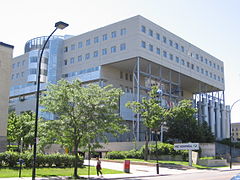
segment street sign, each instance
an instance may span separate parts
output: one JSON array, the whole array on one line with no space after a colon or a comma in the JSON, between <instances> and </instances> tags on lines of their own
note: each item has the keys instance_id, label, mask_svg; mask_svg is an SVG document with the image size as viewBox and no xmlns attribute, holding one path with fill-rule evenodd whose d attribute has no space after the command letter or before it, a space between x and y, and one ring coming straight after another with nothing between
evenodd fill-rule
<instances>
[{"instance_id":1,"label":"street sign","mask_svg":"<svg viewBox=\"0 0 240 180\"><path fill-rule=\"evenodd\" d=\"M182 143L180 144L174 144L174 150L199 150L199 143Z\"/></svg>"}]
</instances>

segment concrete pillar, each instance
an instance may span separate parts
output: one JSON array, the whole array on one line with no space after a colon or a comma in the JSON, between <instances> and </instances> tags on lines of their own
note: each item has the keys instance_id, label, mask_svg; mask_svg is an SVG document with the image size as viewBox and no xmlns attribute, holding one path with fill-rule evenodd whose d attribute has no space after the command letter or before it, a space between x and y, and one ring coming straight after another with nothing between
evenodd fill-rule
<instances>
[{"instance_id":1,"label":"concrete pillar","mask_svg":"<svg viewBox=\"0 0 240 180\"><path fill-rule=\"evenodd\" d=\"M221 117L220 110L220 103L219 102L215 102L215 113L216 127L216 137L217 139L221 139L221 122L220 115Z\"/></svg>"},{"instance_id":2,"label":"concrete pillar","mask_svg":"<svg viewBox=\"0 0 240 180\"><path fill-rule=\"evenodd\" d=\"M210 114L209 112L210 116L209 118L210 122L209 120L209 125L211 129L211 131L214 135L215 133L215 115L214 108L214 104L212 100L209 100L209 110Z\"/></svg>"}]
</instances>

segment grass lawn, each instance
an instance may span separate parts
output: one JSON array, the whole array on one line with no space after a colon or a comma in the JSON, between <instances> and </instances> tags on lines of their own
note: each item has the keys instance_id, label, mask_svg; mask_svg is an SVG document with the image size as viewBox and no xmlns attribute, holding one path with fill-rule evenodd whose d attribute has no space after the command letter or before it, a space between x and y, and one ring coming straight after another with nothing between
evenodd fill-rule
<instances>
[{"instance_id":1,"label":"grass lawn","mask_svg":"<svg viewBox=\"0 0 240 180\"><path fill-rule=\"evenodd\" d=\"M37 168L36 171L36 175L37 177L56 176L72 176L73 174L73 168ZM19 169L0 168L0 178L14 177L18 177L19 175ZM108 169L103 168L102 170L103 174L119 174L124 172L120 171L119 171ZM28 169L24 168L22 170L22 177L31 177L32 175L32 169ZM78 168L78 174L79 176L84 175L88 175L88 167L86 166L83 168ZM96 175L96 168L94 167L90 167L90 175Z\"/></svg>"}]
</instances>

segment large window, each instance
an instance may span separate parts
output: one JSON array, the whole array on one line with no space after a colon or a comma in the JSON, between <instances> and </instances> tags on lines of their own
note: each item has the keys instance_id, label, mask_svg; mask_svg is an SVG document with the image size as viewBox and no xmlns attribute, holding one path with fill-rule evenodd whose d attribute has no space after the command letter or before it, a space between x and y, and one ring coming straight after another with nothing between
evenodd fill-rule
<instances>
[{"instance_id":1,"label":"large window","mask_svg":"<svg viewBox=\"0 0 240 180\"><path fill-rule=\"evenodd\" d=\"M120 44L120 51L126 50L126 45L127 44L124 43Z\"/></svg>"},{"instance_id":2,"label":"large window","mask_svg":"<svg viewBox=\"0 0 240 180\"><path fill-rule=\"evenodd\" d=\"M99 41L99 37L94 37L94 43L98 43Z\"/></svg>"},{"instance_id":3,"label":"large window","mask_svg":"<svg viewBox=\"0 0 240 180\"><path fill-rule=\"evenodd\" d=\"M150 28L149 30L149 34L148 32L149 36L153 37L153 32Z\"/></svg>"},{"instance_id":4,"label":"large window","mask_svg":"<svg viewBox=\"0 0 240 180\"><path fill-rule=\"evenodd\" d=\"M89 46L90 44L90 39L86 40L86 46Z\"/></svg>"},{"instance_id":5,"label":"large window","mask_svg":"<svg viewBox=\"0 0 240 180\"><path fill-rule=\"evenodd\" d=\"M115 53L116 51L116 46L112 46L111 49L111 53Z\"/></svg>"},{"instance_id":6,"label":"large window","mask_svg":"<svg viewBox=\"0 0 240 180\"><path fill-rule=\"evenodd\" d=\"M141 41L141 47L146 48L146 42L145 41Z\"/></svg>"},{"instance_id":7,"label":"large window","mask_svg":"<svg viewBox=\"0 0 240 180\"><path fill-rule=\"evenodd\" d=\"M104 34L103 37L103 41L107 40L108 39L107 34Z\"/></svg>"},{"instance_id":8,"label":"large window","mask_svg":"<svg viewBox=\"0 0 240 180\"><path fill-rule=\"evenodd\" d=\"M146 33L146 27L142 25L141 27L141 31L145 33Z\"/></svg>"},{"instance_id":9,"label":"large window","mask_svg":"<svg viewBox=\"0 0 240 180\"><path fill-rule=\"evenodd\" d=\"M98 51L97 50L95 51L94 52L93 56L96 57L98 57Z\"/></svg>"},{"instance_id":10,"label":"large window","mask_svg":"<svg viewBox=\"0 0 240 180\"><path fill-rule=\"evenodd\" d=\"M167 52L165 51L163 51L163 55L166 59L167 57Z\"/></svg>"},{"instance_id":11,"label":"large window","mask_svg":"<svg viewBox=\"0 0 240 180\"><path fill-rule=\"evenodd\" d=\"M111 36L112 38L116 38L117 34L116 35L116 31L112 31L114 32L111 32Z\"/></svg>"},{"instance_id":12,"label":"large window","mask_svg":"<svg viewBox=\"0 0 240 180\"><path fill-rule=\"evenodd\" d=\"M78 48L82 48L83 47L83 43L82 42L78 42Z\"/></svg>"},{"instance_id":13,"label":"large window","mask_svg":"<svg viewBox=\"0 0 240 180\"><path fill-rule=\"evenodd\" d=\"M102 50L102 55L106 55L107 53L107 49L105 48L103 49Z\"/></svg>"},{"instance_id":14,"label":"large window","mask_svg":"<svg viewBox=\"0 0 240 180\"><path fill-rule=\"evenodd\" d=\"M126 28L122 28L120 31L121 36L126 35Z\"/></svg>"},{"instance_id":15,"label":"large window","mask_svg":"<svg viewBox=\"0 0 240 180\"><path fill-rule=\"evenodd\" d=\"M153 45L149 44L149 50L152 51L153 51Z\"/></svg>"}]
</instances>

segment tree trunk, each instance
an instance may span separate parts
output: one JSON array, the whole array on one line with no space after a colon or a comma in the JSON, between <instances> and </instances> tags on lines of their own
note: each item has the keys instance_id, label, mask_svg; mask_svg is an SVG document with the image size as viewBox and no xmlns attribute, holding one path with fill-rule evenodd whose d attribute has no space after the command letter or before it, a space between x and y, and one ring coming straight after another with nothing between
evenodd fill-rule
<instances>
[{"instance_id":1,"label":"tree trunk","mask_svg":"<svg viewBox=\"0 0 240 180\"><path fill-rule=\"evenodd\" d=\"M74 176L73 174L74 178L78 178L78 166L77 168L78 164L78 145L76 133L76 127L74 130L74 137L75 135L74 140L74 153L75 157L74 168Z\"/></svg>"},{"instance_id":2,"label":"tree trunk","mask_svg":"<svg viewBox=\"0 0 240 180\"><path fill-rule=\"evenodd\" d=\"M148 160L148 156L149 152L148 148L149 138L149 128L147 128L146 135L145 148L144 155L144 159L145 161Z\"/></svg>"}]
</instances>

